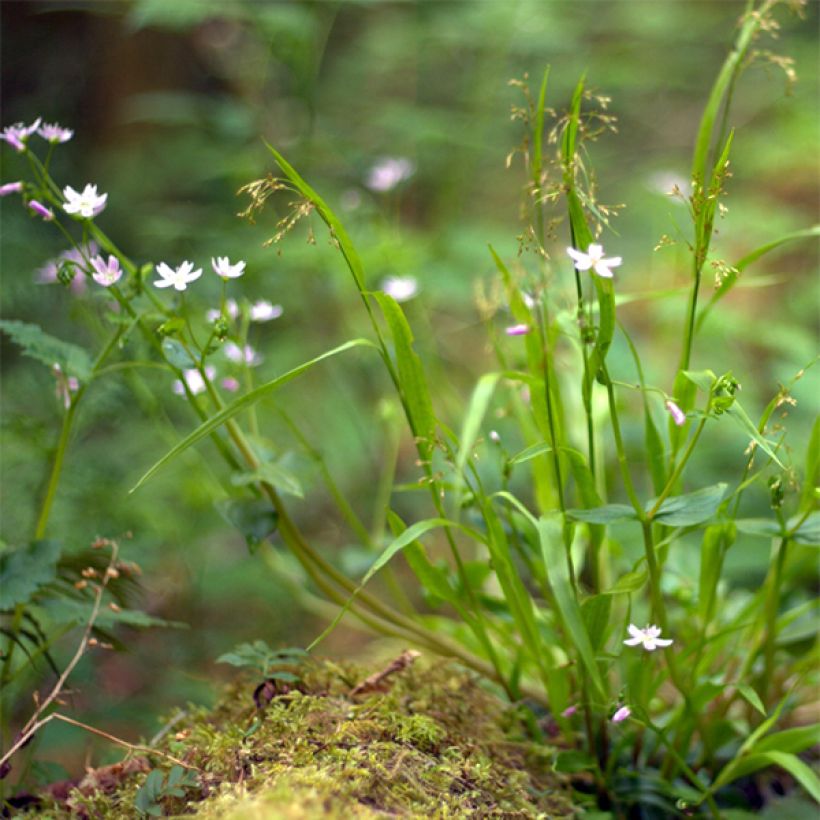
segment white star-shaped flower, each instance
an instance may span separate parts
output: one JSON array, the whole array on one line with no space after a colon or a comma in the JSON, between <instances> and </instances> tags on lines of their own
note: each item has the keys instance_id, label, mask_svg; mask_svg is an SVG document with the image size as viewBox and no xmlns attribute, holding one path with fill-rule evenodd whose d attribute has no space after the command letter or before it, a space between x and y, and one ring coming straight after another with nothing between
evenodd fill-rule
<instances>
[{"instance_id":1,"label":"white star-shaped flower","mask_svg":"<svg viewBox=\"0 0 820 820\"><path fill-rule=\"evenodd\" d=\"M62 191L66 201L63 207L68 214L78 214L84 218L91 218L99 214L106 207L107 194L97 194L97 185L87 184L80 194L69 185Z\"/></svg>"},{"instance_id":2,"label":"white star-shaped flower","mask_svg":"<svg viewBox=\"0 0 820 820\"><path fill-rule=\"evenodd\" d=\"M174 270L165 263L161 263L155 267L161 279L154 282L154 286L161 288L173 287L178 291L184 291L187 287L187 285L199 278L202 273L202 268L193 270L193 263L189 261L184 261L179 267Z\"/></svg>"},{"instance_id":3,"label":"white star-shaped flower","mask_svg":"<svg viewBox=\"0 0 820 820\"><path fill-rule=\"evenodd\" d=\"M228 279L237 278L243 275L246 265L246 261L240 261L233 265L231 265L228 257L219 257L215 259L212 257L212 266L215 273L224 279Z\"/></svg>"},{"instance_id":4,"label":"white star-shaped flower","mask_svg":"<svg viewBox=\"0 0 820 820\"><path fill-rule=\"evenodd\" d=\"M283 309L281 305L275 305L266 300L259 300L251 305L250 310L250 319L254 322L266 322L280 317L283 313Z\"/></svg>"},{"instance_id":5,"label":"white star-shaped flower","mask_svg":"<svg viewBox=\"0 0 820 820\"><path fill-rule=\"evenodd\" d=\"M587 252L585 253L574 248L567 248L567 252L574 261L576 270L581 271L585 271L591 269L598 275L604 278L613 278L613 273L611 268L619 266L622 262L622 257L604 258L603 246L594 243L589 245Z\"/></svg>"},{"instance_id":6,"label":"white star-shaped flower","mask_svg":"<svg viewBox=\"0 0 820 820\"><path fill-rule=\"evenodd\" d=\"M632 638L624 640L624 644L631 646L641 645L648 651L653 651L658 647L666 647L673 643L673 639L660 639L661 629L654 625L648 626L643 630L633 624L629 624L628 631Z\"/></svg>"}]
</instances>

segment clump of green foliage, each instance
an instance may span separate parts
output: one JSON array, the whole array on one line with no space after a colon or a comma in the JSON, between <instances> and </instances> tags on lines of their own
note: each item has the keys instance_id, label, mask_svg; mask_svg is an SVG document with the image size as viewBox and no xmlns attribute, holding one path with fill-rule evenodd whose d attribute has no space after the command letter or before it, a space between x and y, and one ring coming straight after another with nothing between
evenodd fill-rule
<instances>
[{"instance_id":1,"label":"clump of green foliage","mask_svg":"<svg viewBox=\"0 0 820 820\"><path fill-rule=\"evenodd\" d=\"M194 708L171 729L157 749L169 753L192 767L187 771L170 763L124 780L113 793L70 794L71 811L97 818L182 814L206 818L373 818L391 816L463 817L491 815L573 817L566 784L552 770L553 749L526 741L516 715L508 710L469 673L446 664L418 664L390 677L385 691L350 695L368 673L358 665L312 662L304 665L299 686L275 697L259 710L254 704L250 679L231 686L214 709ZM65 803L55 802L44 808L54 817L70 816Z\"/></svg>"}]
</instances>

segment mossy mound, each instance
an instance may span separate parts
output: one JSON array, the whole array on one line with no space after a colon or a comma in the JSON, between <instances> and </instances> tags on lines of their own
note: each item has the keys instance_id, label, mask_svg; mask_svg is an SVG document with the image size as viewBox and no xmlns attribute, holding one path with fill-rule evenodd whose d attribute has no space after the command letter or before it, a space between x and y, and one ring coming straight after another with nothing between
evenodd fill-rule
<instances>
[{"instance_id":1,"label":"mossy mound","mask_svg":"<svg viewBox=\"0 0 820 820\"><path fill-rule=\"evenodd\" d=\"M352 695L353 688L367 677L367 672L356 666L311 662L303 668L298 685L269 684L262 700L270 702L257 709L261 691L252 685L233 684L213 711L194 707L171 728L158 749L194 767L178 787L166 781L173 764L157 756L151 764L166 773L165 785L146 803L144 770L121 780L110 793L73 791L68 801L51 801L39 808L51 817L84 816L95 818L140 817L138 805L156 815L253 820L286 818L483 817L573 817L565 786L550 771L551 750L525 741L514 715L464 671L445 664L412 666L384 680L386 690ZM177 767L174 781L185 771Z\"/></svg>"}]
</instances>

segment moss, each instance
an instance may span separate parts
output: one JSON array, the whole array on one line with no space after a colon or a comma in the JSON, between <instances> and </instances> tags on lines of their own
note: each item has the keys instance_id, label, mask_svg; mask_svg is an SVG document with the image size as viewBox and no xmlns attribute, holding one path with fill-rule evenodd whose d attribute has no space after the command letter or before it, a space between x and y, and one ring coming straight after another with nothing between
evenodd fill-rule
<instances>
[{"instance_id":1,"label":"moss","mask_svg":"<svg viewBox=\"0 0 820 820\"><path fill-rule=\"evenodd\" d=\"M389 691L349 697L352 686L366 677L366 672L352 665L313 662L305 668L300 689L276 695L262 711L253 706L254 684L233 684L213 710L194 708L167 734L162 750L200 769L199 787L186 789L185 797L162 797L159 803L166 816L179 815L236 820L271 818L382 818L391 816L468 817L569 817L574 815L563 784L549 772L550 751L510 735L518 728L514 717L467 673L447 665L412 667L389 679ZM96 818L138 817L134 801L145 774L125 779L112 794L72 795L72 806L77 813ZM66 804L53 803L42 808L54 818L69 816ZM158 757L153 764L167 770L171 766Z\"/></svg>"}]
</instances>

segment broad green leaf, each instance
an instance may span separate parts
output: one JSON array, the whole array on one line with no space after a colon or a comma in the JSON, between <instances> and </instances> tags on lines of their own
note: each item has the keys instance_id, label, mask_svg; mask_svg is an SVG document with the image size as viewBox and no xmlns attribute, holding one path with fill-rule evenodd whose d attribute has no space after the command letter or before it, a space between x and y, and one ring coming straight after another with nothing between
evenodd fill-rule
<instances>
[{"instance_id":1,"label":"broad green leaf","mask_svg":"<svg viewBox=\"0 0 820 820\"><path fill-rule=\"evenodd\" d=\"M196 362L191 355L178 340L167 338L163 340L161 347L163 354L166 359L171 365L179 370L184 370L196 368Z\"/></svg>"},{"instance_id":2,"label":"broad green leaf","mask_svg":"<svg viewBox=\"0 0 820 820\"><path fill-rule=\"evenodd\" d=\"M459 448L456 460L456 471L460 477L463 473L467 462L471 455L482 424L501 374L497 373L487 373L480 378L472 394L462 428L459 443Z\"/></svg>"},{"instance_id":3,"label":"broad green leaf","mask_svg":"<svg viewBox=\"0 0 820 820\"><path fill-rule=\"evenodd\" d=\"M57 565L61 551L61 543L51 540L36 540L22 547L4 550L0 555L0 611L12 610L16 605L27 603L39 588L53 581L56 577Z\"/></svg>"},{"instance_id":4,"label":"broad green leaf","mask_svg":"<svg viewBox=\"0 0 820 820\"><path fill-rule=\"evenodd\" d=\"M594 651L599 652L605 643L609 633L609 625L612 603L612 595L600 594L585 599L581 604L582 617Z\"/></svg>"},{"instance_id":5,"label":"broad green leaf","mask_svg":"<svg viewBox=\"0 0 820 820\"><path fill-rule=\"evenodd\" d=\"M413 335L403 311L394 298L382 292L374 292L373 296L381 308L387 322L393 340L398 369L399 388L423 459L429 458L434 446L436 431L436 423L427 382L421 362L413 347Z\"/></svg>"},{"instance_id":6,"label":"broad green leaf","mask_svg":"<svg viewBox=\"0 0 820 820\"><path fill-rule=\"evenodd\" d=\"M249 550L253 552L276 530L278 516L268 500L260 499L224 499L215 503L216 507L225 520L236 528L245 538Z\"/></svg>"},{"instance_id":7,"label":"broad green leaf","mask_svg":"<svg viewBox=\"0 0 820 820\"><path fill-rule=\"evenodd\" d=\"M297 477L289 471L274 462L263 462L256 471L234 474L231 478L231 482L235 487L260 482L268 483L283 492L301 498L304 494L301 484Z\"/></svg>"},{"instance_id":8,"label":"broad green leaf","mask_svg":"<svg viewBox=\"0 0 820 820\"><path fill-rule=\"evenodd\" d=\"M702 371L682 371L682 375L706 394L710 394L717 379L716 374L710 370Z\"/></svg>"},{"instance_id":9,"label":"broad green leaf","mask_svg":"<svg viewBox=\"0 0 820 820\"><path fill-rule=\"evenodd\" d=\"M567 516L575 520L587 523L598 524L604 525L627 520L638 520L638 516L633 507L622 504L608 504L592 509L573 509L567 510Z\"/></svg>"},{"instance_id":10,"label":"broad green leaf","mask_svg":"<svg viewBox=\"0 0 820 820\"><path fill-rule=\"evenodd\" d=\"M685 495L671 497L666 499L655 514L653 520L668 526L693 526L704 522L714 517L725 495L727 483L720 483ZM653 507L653 502L648 502L647 511Z\"/></svg>"},{"instance_id":11,"label":"broad green leaf","mask_svg":"<svg viewBox=\"0 0 820 820\"><path fill-rule=\"evenodd\" d=\"M806 454L806 464L800 498L800 509L805 510L813 506L815 495L815 489L820 483L820 415L815 420Z\"/></svg>"},{"instance_id":12,"label":"broad green leaf","mask_svg":"<svg viewBox=\"0 0 820 820\"><path fill-rule=\"evenodd\" d=\"M815 511L809 515L797 529L793 532L791 537L795 542L810 546L820 546L820 511Z\"/></svg>"},{"instance_id":13,"label":"broad green leaf","mask_svg":"<svg viewBox=\"0 0 820 820\"><path fill-rule=\"evenodd\" d=\"M562 447L561 452L566 458L569 464L580 500L583 504L585 509L594 509L603 506L595 484L595 480L589 467L586 457L580 452L572 448ZM587 521L593 550L599 550L605 538L605 529L602 525Z\"/></svg>"},{"instance_id":14,"label":"broad green leaf","mask_svg":"<svg viewBox=\"0 0 820 820\"><path fill-rule=\"evenodd\" d=\"M24 354L39 361L49 367L58 364L65 373L85 383L90 378L92 365L88 353L77 345L62 341L44 332L39 326L14 320L0 320L0 329L7 333L16 344L23 348Z\"/></svg>"},{"instance_id":15,"label":"broad green leaf","mask_svg":"<svg viewBox=\"0 0 820 820\"><path fill-rule=\"evenodd\" d=\"M702 622L710 622L715 606L715 595L720 578L724 555L735 539L735 528L733 524L720 524L707 527L704 532L701 546L698 601L698 611Z\"/></svg>"},{"instance_id":16,"label":"broad green leaf","mask_svg":"<svg viewBox=\"0 0 820 820\"><path fill-rule=\"evenodd\" d=\"M588 673L591 681L600 697L606 698L606 690L595 658L595 654L570 578L565 547L563 542L561 516L557 514L550 517L542 516L537 523L544 564L559 613L568 638L572 643Z\"/></svg>"},{"instance_id":17,"label":"broad green leaf","mask_svg":"<svg viewBox=\"0 0 820 820\"><path fill-rule=\"evenodd\" d=\"M735 523L737 530L745 534L769 538L775 537L783 535L779 522L773 519L753 518L748 519L737 519Z\"/></svg>"},{"instance_id":18,"label":"broad green leaf","mask_svg":"<svg viewBox=\"0 0 820 820\"><path fill-rule=\"evenodd\" d=\"M780 751L768 751L745 756L728 764L715 784L725 785L749 774L771 766L777 766L783 769L793 776L815 801L820 802L820 781L814 771L796 755Z\"/></svg>"},{"instance_id":19,"label":"broad green leaf","mask_svg":"<svg viewBox=\"0 0 820 820\"><path fill-rule=\"evenodd\" d=\"M226 422L272 392L320 362L353 348L361 346L376 347L372 342L366 339L355 339L322 354L302 364L280 376L250 391L232 402L194 430L153 465L139 480L130 491L132 493L140 487L168 462L211 433Z\"/></svg>"},{"instance_id":20,"label":"broad green leaf","mask_svg":"<svg viewBox=\"0 0 820 820\"><path fill-rule=\"evenodd\" d=\"M797 754L810 748L820 743L820 722L811 725L791 728L768 735L761 740L754 748L755 753L777 751Z\"/></svg>"}]
</instances>

